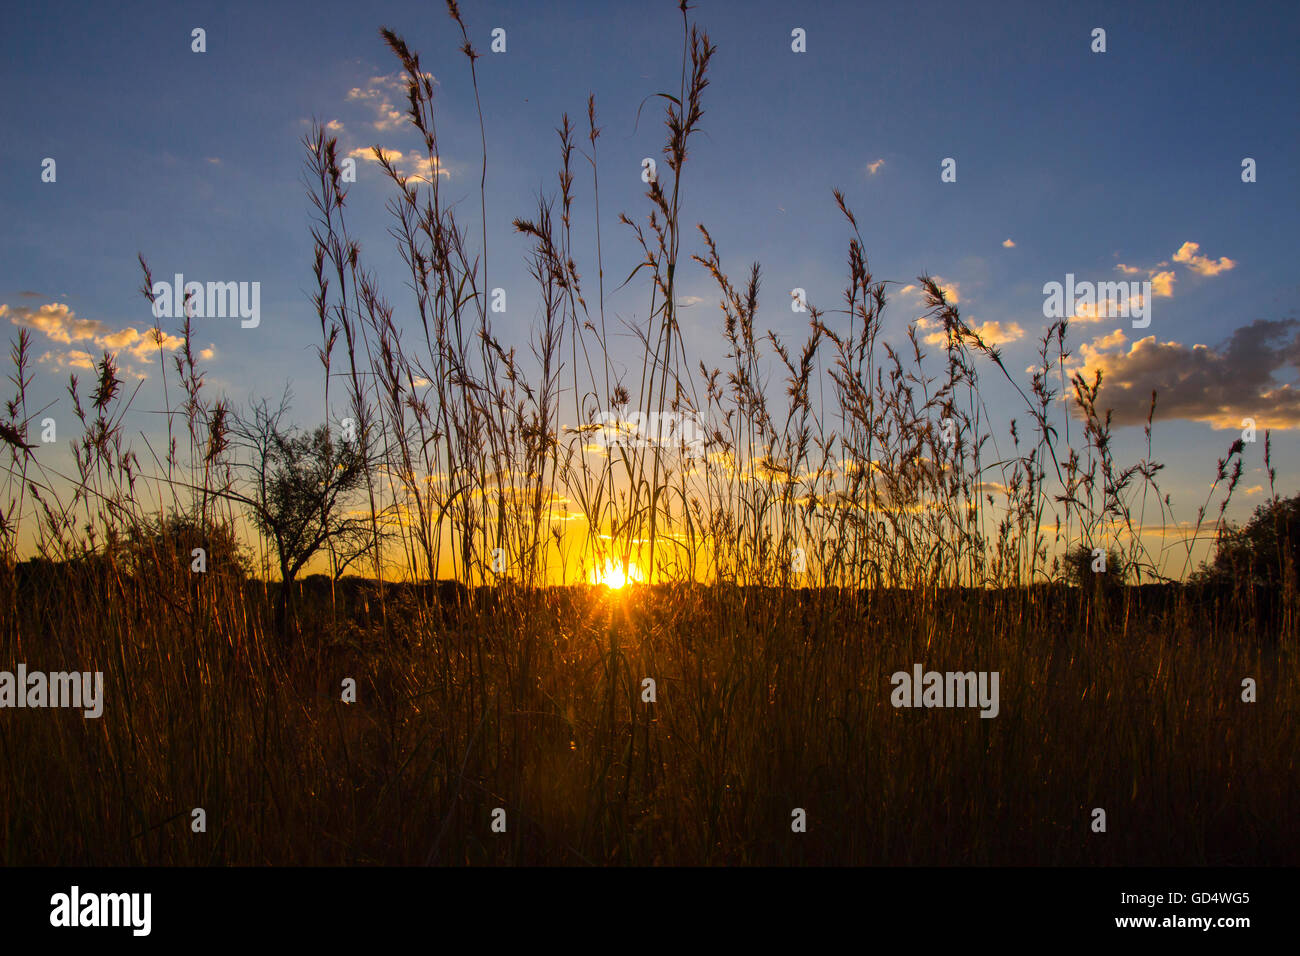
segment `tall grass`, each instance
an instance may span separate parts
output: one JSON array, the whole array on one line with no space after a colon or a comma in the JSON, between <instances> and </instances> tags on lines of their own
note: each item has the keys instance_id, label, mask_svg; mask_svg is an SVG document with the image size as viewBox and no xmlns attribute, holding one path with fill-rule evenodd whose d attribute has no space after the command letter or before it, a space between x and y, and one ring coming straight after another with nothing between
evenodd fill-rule
<instances>
[{"instance_id":1,"label":"tall grass","mask_svg":"<svg viewBox=\"0 0 1300 956\"><path fill-rule=\"evenodd\" d=\"M407 79L408 120L423 144L428 177L407 176L376 149L391 186L392 233L408 273L414 322L399 323L350 231L337 142L318 125L305 140L323 404L377 452L358 502L375 545L364 578L339 577L347 558L328 553L329 583L297 583L301 642L291 654L272 637L278 582L245 575L237 541L249 526L229 405L208 395L184 325L171 369L163 359L168 447L139 458L123 430L131 404L110 354L100 360L89 397L74 376L68 394L81 428L70 476L42 463L28 434L44 410L28 408L31 345L24 331L13 346L3 517L5 616L0 665L104 671L108 697L102 720L40 710L5 711L0 727L6 784L0 791L5 863L1294 863L1300 840L1289 811L1296 747L1294 568L1272 615L1251 586L1231 596L1166 581L1149 540L1175 523L1151 450L1154 394L1140 462L1117 463L1099 383L1068 372L1067 322L1046 329L1029 382L1019 382L929 275L918 278L945 344L928 354L916 322L895 345L881 336L889 284L873 275L855 216L841 192L830 197L845 219L848 279L841 309L810 304L806 338L795 345L759 328L760 265L734 283L710 231L686 229L691 146L701 127L714 46L682 6L681 83L665 102L664 174L648 185L644 217L620 216L642 254L628 278L649 280L639 353L626 365L610 343L600 231L596 101L587 100L586 152L567 114L559 126L559 190L513 224L528 239L540 310L524 355L495 331L488 302L486 147L480 177L479 250L443 193L432 79L403 38L381 31ZM892 709L888 676L912 666L1001 672L1001 715ZM717 284L725 367L691 364L677 319L679 268L695 263ZM708 426L702 458L679 443L596 443L621 430L604 413L626 408L694 416ZM1238 441L1225 454L1189 539L1221 531L1245 451ZM597 284L584 286L573 230L578 152L589 161ZM981 374L1020 394L1025 410L999 435L981 392ZM1119 566L1066 587L1068 549L1118 548ZM643 570L646 585L613 592L587 583L609 563ZM457 4L448 2L472 76L477 55ZM24 521L44 562L18 562ZM194 546L215 556L211 574L188 570ZM1090 833L1092 807L1107 808L1112 833ZM1259 681L1260 702L1240 702L1242 678ZM808 833L790 832L792 808L809 811ZM358 704L340 703L343 679L358 681ZM209 832L190 832L193 807L207 810ZM494 807L507 809L507 833L488 828Z\"/></svg>"}]
</instances>

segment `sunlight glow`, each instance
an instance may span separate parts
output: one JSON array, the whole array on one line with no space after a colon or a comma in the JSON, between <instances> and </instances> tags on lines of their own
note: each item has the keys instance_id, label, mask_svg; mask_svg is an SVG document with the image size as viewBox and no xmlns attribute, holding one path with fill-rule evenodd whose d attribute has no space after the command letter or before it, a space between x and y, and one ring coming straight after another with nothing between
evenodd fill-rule
<instances>
[{"instance_id":1,"label":"sunlight glow","mask_svg":"<svg viewBox=\"0 0 1300 956\"><path fill-rule=\"evenodd\" d=\"M632 583L639 583L644 579L636 564L629 562L625 572L621 563L616 564L607 559L602 569L594 569L591 576L591 584L602 584L613 590L621 589Z\"/></svg>"}]
</instances>

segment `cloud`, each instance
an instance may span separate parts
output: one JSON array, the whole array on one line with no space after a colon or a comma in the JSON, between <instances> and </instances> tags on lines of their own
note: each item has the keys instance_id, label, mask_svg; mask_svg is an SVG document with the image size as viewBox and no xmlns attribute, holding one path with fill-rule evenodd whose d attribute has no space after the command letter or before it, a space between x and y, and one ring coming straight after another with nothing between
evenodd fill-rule
<instances>
[{"instance_id":1,"label":"cloud","mask_svg":"<svg viewBox=\"0 0 1300 956\"><path fill-rule=\"evenodd\" d=\"M437 157L431 158L414 150L406 151L379 147L384 159L393 165L402 176L431 183L434 169L441 176L450 177L450 173ZM373 147L357 147L348 152L348 156L366 161L378 163L380 158L375 154Z\"/></svg>"},{"instance_id":2,"label":"cloud","mask_svg":"<svg viewBox=\"0 0 1300 956\"><path fill-rule=\"evenodd\" d=\"M372 162L380 162L380 157L376 155L373 147L357 147L348 152L349 157L360 159ZM401 150L390 150L379 147L383 159L396 165L402 161L404 155Z\"/></svg>"},{"instance_id":3,"label":"cloud","mask_svg":"<svg viewBox=\"0 0 1300 956\"><path fill-rule=\"evenodd\" d=\"M1093 340L1093 342L1082 346L1086 358L1090 351L1103 351L1112 349L1124 344L1128 341L1123 329L1117 329L1110 333Z\"/></svg>"},{"instance_id":4,"label":"cloud","mask_svg":"<svg viewBox=\"0 0 1300 956\"><path fill-rule=\"evenodd\" d=\"M977 323L967 320L966 325L972 331L988 346L997 346L1020 340L1025 336L1024 330L1018 323L993 320ZM936 318L922 317L916 320L916 326L923 330L933 330L923 339L928 345L946 346L948 339L941 320Z\"/></svg>"},{"instance_id":5,"label":"cloud","mask_svg":"<svg viewBox=\"0 0 1300 956\"><path fill-rule=\"evenodd\" d=\"M1259 320L1233 331L1227 342L1218 348L1157 341L1153 335L1140 339L1124 352L1125 337L1114 333L1082 346L1083 375L1090 383L1096 370L1103 373L1097 402L1100 410L1113 409L1115 425L1144 424L1153 389L1157 394L1156 418L1206 422L1217 428L1240 429L1242 418L1254 418L1258 428L1288 429L1300 427L1300 391L1278 377L1279 372L1300 370L1300 319L1275 320Z\"/></svg>"},{"instance_id":6,"label":"cloud","mask_svg":"<svg viewBox=\"0 0 1300 956\"><path fill-rule=\"evenodd\" d=\"M116 351L130 346L137 342L141 337L140 333L134 328L127 328L120 331L97 337L96 343L109 350Z\"/></svg>"},{"instance_id":7,"label":"cloud","mask_svg":"<svg viewBox=\"0 0 1300 956\"><path fill-rule=\"evenodd\" d=\"M880 169L885 165L885 160L882 158L865 164L869 175L873 176L877 174Z\"/></svg>"},{"instance_id":8,"label":"cloud","mask_svg":"<svg viewBox=\"0 0 1300 956\"><path fill-rule=\"evenodd\" d=\"M927 289L922 285L910 283L900 287L897 294L905 309L928 309L928 313L914 317L913 322L920 330L934 330L924 338L928 344L947 345L947 336L943 330L941 320L928 315L936 310L929 305ZM937 275L930 278L942 292L948 304L955 305L961 301L959 283L949 282Z\"/></svg>"},{"instance_id":9,"label":"cloud","mask_svg":"<svg viewBox=\"0 0 1300 956\"><path fill-rule=\"evenodd\" d=\"M1136 280L1119 280L1094 283L1094 289L1097 300L1093 305L1083 304L1077 306L1071 318L1079 323L1096 323L1119 317L1135 315L1150 305L1143 302L1143 284ZM1160 271L1160 266L1146 271L1150 282L1150 299L1173 297L1173 286L1177 276L1171 271ZM1116 267L1122 274L1131 275L1141 273L1141 269L1120 263ZM1167 267L1168 262L1159 264Z\"/></svg>"},{"instance_id":10,"label":"cloud","mask_svg":"<svg viewBox=\"0 0 1300 956\"><path fill-rule=\"evenodd\" d=\"M385 76L372 76L362 85L348 90L347 100L365 107L372 115L358 125L367 130L390 135L407 127L409 117L405 109L408 102L408 78L404 72ZM414 149L406 151L378 143L383 155L404 178L431 183L435 175L451 177L445 161L430 157L423 151ZM371 144L354 145L364 137L350 135L340 119L332 119L324 124L325 131L338 135L346 156L368 162L379 162ZM421 74L432 84L438 83L431 73Z\"/></svg>"},{"instance_id":11,"label":"cloud","mask_svg":"<svg viewBox=\"0 0 1300 956\"><path fill-rule=\"evenodd\" d=\"M680 307L691 307L702 303L706 300L703 297L691 295L677 297L677 305Z\"/></svg>"},{"instance_id":12,"label":"cloud","mask_svg":"<svg viewBox=\"0 0 1300 956\"><path fill-rule=\"evenodd\" d=\"M1017 244L1010 238L1008 238L1001 243L1004 248L1014 248Z\"/></svg>"},{"instance_id":13,"label":"cloud","mask_svg":"<svg viewBox=\"0 0 1300 956\"><path fill-rule=\"evenodd\" d=\"M0 304L0 318L8 317L12 324L41 332L51 341L66 345L90 341L100 350L116 353L124 351L138 360L147 360L160 350L172 351L184 344L182 337L150 328L142 331L131 327L116 330L98 320L78 318L72 309L61 303L49 303L36 308ZM60 368L92 368L94 363L90 353L77 347L63 353L45 352L38 361ZM216 353L210 348L204 352Z\"/></svg>"},{"instance_id":14,"label":"cloud","mask_svg":"<svg viewBox=\"0 0 1300 956\"><path fill-rule=\"evenodd\" d=\"M1153 297L1173 297L1172 287L1176 277L1172 271L1161 271L1157 272L1153 270L1149 273L1152 285L1152 291Z\"/></svg>"},{"instance_id":15,"label":"cloud","mask_svg":"<svg viewBox=\"0 0 1300 956\"><path fill-rule=\"evenodd\" d=\"M151 357L152 353L160 351L173 351L184 344L184 339L179 336L157 330L150 329L141 335L136 345L129 350L130 354L139 359L143 360Z\"/></svg>"},{"instance_id":16,"label":"cloud","mask_svg":"<svg viewBox=\"0 0 1300 956\"><path fill-rule=\"evenodd\" d=\"M38 359L38 363L46 365L52 365L61 370L72 369L82 369L89 370L94 368L94 358L88 353L81 350L73 349L60 353L49 351L45 352Z\"/></svg>"},{"instance_id":17,"label":"cloud","mask_svg":"<svg viewBox=\"0 0 1300 956\"><path fill-rule=\"evenodd\" d=\"M957 304L961 302L959 283L955 282L950 282L937 275L931 277L932 281L942 290L948 304ZM900 287L897 294L899 298L914 297L918 303L924 304L926 295L924 287L914 283L910 283Z\"/></svg>"},{"instance_id":18,"label":"cloud","mask_svg":"<svg viewBox=\"0 0 1300 956\"><path fill-rule=\"evenodd\" d=\"M994 347L1017 341L1024 337L1024 330L1018 323L1012 322L1003 323L995 320L991 320L979 324L967 323L968 327L988 346ZM932 345L947 345L947 333L941 329L926 336L925 342Z\"/></svg>"},{"instance_id":19,"label":"cloud","mask_svg":"<svg viewBox=\"0 0 1300 956\"><path fill-rule=\"evenodd\" d=\"M944 293L946 299L949 304L958 304L960 300L960 294L959 283L945 280L939 276L931 276L932 280ZM925 291L923 287L917 284L910 283L900 287L897 293L898 297L915 296L919 301L924 299Z\"/></svg>"},{"instance_id":20,"label":"cloud","mask_svg":"<svg viewBox=\"0 0 1300 956\"><path fill-rule=\"evenodd\" d=\"M420 156L413 150L407 152L402 164L398 167L401 172L408 177L432 183L434 174L450 178L450 173L443 162L437 157Z\"/></svg>"},{"instance_id":21,"label":"cloud","mask_svg":"<svg viewBox=\"0 0 1300 956\"><path fill-rule=\"evenodd\" d=\"M12 324L41 331L51 340L65 344L93 338L108 331L108 327L96 320L78 319L67 305L60 303L49 303L34 309L24 306L11 307L0 303L0 318L8 316Z\"/></svg>"},{"instance_id":22,"label":"cloud","mask_svg":"<svg viewBox=\"0 0 1300 956\"><path fill-rule=\"evenodd\" d=\"M373 117L371 124L376 131L384 132L399 129L405 121L405 114L394 106L394 102L406 98L406 79L401 73L387 76L373 76L362 86L352 88L347 95L347 100L363 104L372 111Z\"/></svg>"},{"instance_id":23,"label":"cloud","mask_svg":"<svg viewBox=\"0 0 1300 956\"><path fill-rule=\"evenodd\" d=\"M1191 241L1184 243L1173 255L1174 261L1184 264L1198 274L1206 276L1215 276L1222 272L1233 269L1237 263L1226 257L1221 257L1217 262L1207 257L1199 255L1199 244Z\"/></svg>"},{"instance_id":24,"label":"cloud","mask_svg":"<svg viewBox=\"0 0 1300 956\"><path fill-rule=\"evenodd\" d=\"M1143 299L1138 282L1121 281L1113 283L1097 283L1094 288L1099 301L1091 305L1086 303L1077 304L1071 320L1078 323L1097 323L1135 314L1143 308ZM1170 293L1160 291L1161 288L1153 277L1152 284L1152 299ZM1125 297L1124 292L1135 289L1139 291L1131 291Z\"/></svg>"}]
</instances>

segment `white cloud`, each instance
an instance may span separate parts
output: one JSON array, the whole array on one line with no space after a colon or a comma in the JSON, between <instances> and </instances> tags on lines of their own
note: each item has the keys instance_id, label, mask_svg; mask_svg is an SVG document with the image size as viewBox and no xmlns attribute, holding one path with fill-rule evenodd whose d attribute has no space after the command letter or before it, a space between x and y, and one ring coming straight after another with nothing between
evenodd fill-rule
<instances>
[{"instance_id":1,"label":"white cloud","mask_svg":"<svg viewBox=\"0 0 1300 956\"><path fill-rule=\"evenodd\" d=\"M382 132L395 130L401 127L406 115L393 104L405 98L406 80L400 73L387 76L373 76L362 86L352 88L346 96L349 101L360 103L371 109L373 117L371 124L376 131Z\"/></svg>"}]
</instances>

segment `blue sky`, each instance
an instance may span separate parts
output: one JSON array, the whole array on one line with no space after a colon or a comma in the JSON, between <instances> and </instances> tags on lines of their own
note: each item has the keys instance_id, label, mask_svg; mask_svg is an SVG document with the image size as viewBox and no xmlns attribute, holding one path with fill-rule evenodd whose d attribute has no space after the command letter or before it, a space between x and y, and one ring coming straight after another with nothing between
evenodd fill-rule
<instances>
[{"instance_id":1,"label":"blue sky","mask_svg":"<svg viewBox=\"0 0 1300 956\"><path fill-rule=\"evenodd\" d=\"M1147 330L1132 330L1123 318L1073 326L1075 352L1140 394L1156 381L1173 416L1157 424L1155 449L1181 517L1194 517L1214 464L1237 432L1211 427L1247 414L1273 426L1283 492L1297 489L1296 441L1297 292L1297 20L1296 4L702 2L692 14L719 47L683 183L688 254L702 251L693 224L707 224L735 280L756 260L764 266L763 325L801 339L807 318L790 312L789 289L801 286L819 308L840 307L849 232L830 196L838 186L857 215L875 277L897 281L884 335L898 342L921 302L902 289L926 271L956 289L965 320L1002 338L1008 367L1019 374L1033 362L1046 281L1166 278ZM37 402L59 401L78 357L152 324L134 257L142 251L159 277L260 281L262 320L257 330L213 318L199 328L212 387L243 403L293 380L298 421L321 421L317 322L309 298L311 249L301 141L311 118L337 122L341 146L412 149L414 137L383 119L397 65L377 34L381 24L404 36L436 78L446 194L461 198L478 226L478 122L458 32L440 3L58 3L7 8L0 31L0 211L0 303L8 336L48 308L36 327ZM535 306L523 262L529 243L509 223L534 211L538 189L555 193L559 118L566 110L582 130L588 92L596 95L605 273L620 282L639 256L619 213L644 221L640 158L661 155L663 110L647 95L678 88L681 24L675 2L519 3L465 1L487 128L490 284L507 288L512 303L497 332L524 347ZM376 165L363 161L349 201L349 225L401 316L410 306L384 207L391 188ZM703 269L683 267L681 322L691 351L716 364L723 354L715 290ZM594 285L590 184L585 161L578 159L575 216L580 271ZM645 321L646 287L637 280L607 302L611 317ZM126 353L122 362L147 376L138 405L159 407L157 360ZM1121 459L1139 455L1140 428L1120 430ZM507 30L507 52L488 53L494 27ZM957 182L940 182L942 158L957 159ZM190 52L192 28L206 29L207 53ZM1107 52L1090 52L1092 28L1106 29ZM42 158L57 160L57 182L41 183ZM807 53L790 51L793 28L807 30ZM1258 181L1241 182L1242 158L1256 159ZM1247 454L1250 470L1259 466L1263 442ZM1282 325L1239 334L1258 319ZM991 384L990 406L1009 398Z\"/></svg>"}]
</instances>

